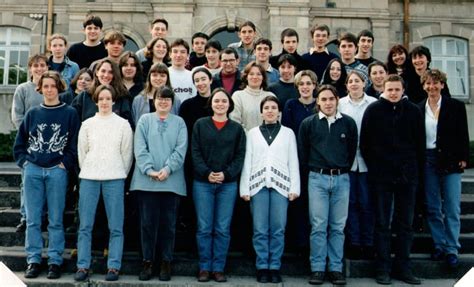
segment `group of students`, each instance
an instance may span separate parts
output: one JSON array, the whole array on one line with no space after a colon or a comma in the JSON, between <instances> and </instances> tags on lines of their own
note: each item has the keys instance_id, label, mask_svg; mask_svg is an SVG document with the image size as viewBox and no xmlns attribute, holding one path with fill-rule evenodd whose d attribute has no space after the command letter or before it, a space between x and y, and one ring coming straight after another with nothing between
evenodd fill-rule
<instances>
[{"instance_id":1,"label":"group of students","mask_svg":"<svg viewBox=\"0 0 474 287\"><path fill-rule=\"evenodd\" d=\"M445 73L428 67L432 57L426 46L415 47L410 53L399 44L389 51L387 65L370 56L374 38L370 31L364 30L357 37L347 32L338 39L340 58L326 49L329 33L327 25L317 25L310 30L314 45L303 57L297 54L298 35L294 29L285 29L281 34L282 54L271 57L272 43L267 39L256 39L256 26L248 21L239 27L240 42L223 49L220 44L201 32L192 36L192 54L186 41L178 39L169 44L166 38L169 23L159 17L150 24L150 32L153 38L145 48L135 53L122 51L126 41L120 32L110 31L100 40L102 23L99 17L90 15L83 23L86 41L70 46L66 56L67 42L63 35L53 35L50 40L52 56L33 55L28 63L31 80L16 88L12 109L12 118L18 131L14 149L15 160L22 169L22 219L19 230L26 227L25 244L28 266L24 277L35 278L40 274L42 241L41 224L46 209L48 218L48 279L60 278L65 243L62 219L68 180L79 176L79 225L76 281L86 281L90 275L92 230L99 198L103 198L110 233L106 280L119 280L124 241L124 189L136 193L143 267L138 279L150 280L157 263L160 281L170 280L177 220L181 198L188 195L195 206L196 236L199 259L198 281L226 282L225 265L230 242L230 228L238 193L250 206L258 283L281 283L280 269L289 207L295 207L288 221L294 228L295 242L303 247L309 240L311 275L309 284L322 284L326 278L336 285L344 285L343 258L372 258L376 255L376 282L390 285L391 276L412 284L421 284L413 274L409 262L416 202L420 197L426 205L426 215L434 243L432 260L444 259L451 268L458 264L460 217L461 173L467 164L469 140L465 106L450 97ZM394 265L390 262L392 228L397 235ZM128 188L126 178L132 178Z\"/></svg>"}]
</instances>

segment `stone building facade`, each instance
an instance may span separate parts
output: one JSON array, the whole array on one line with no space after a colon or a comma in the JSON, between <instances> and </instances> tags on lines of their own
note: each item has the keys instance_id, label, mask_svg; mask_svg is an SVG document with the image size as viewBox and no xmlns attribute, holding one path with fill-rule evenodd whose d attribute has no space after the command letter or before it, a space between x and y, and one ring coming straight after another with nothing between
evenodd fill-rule
<instances>
[{"instance_id":1,"label":"stone building facade","mask_svg":"<svg viewBox=\"0 0 474 287\"><path fill-rule=\"evenodd\" d=\"M280 33L284 28L291 27L298 31L300 38L299 53L305 53L311 44L309 30L312 25L319 23L327 24L331 29L330 39L334 41L340 33L347 31L357 33L363 29L371 29L375 35L374 57L385 61L389 48L396 43L403 43L404 0L254 0L250 1L228 0L145 0L137 1L115 0L22 0L1 0L0 8L0 132L4 133L12 129L9 111L13 92L16 85L4 75L13 62L10 50L19 45L24 56L44 51L47 25L48 3L52 3L53 21L53 33L64 33L71 43L83 40L82 22L86 14L91 13L100 16L104 23L104 30L116 29L121 31L140 48L149 40L148 25L155 17L163 17L169 21L170 26L168 35L169 39L183 38L189 41L193 33L201 31L211 35L223 30L232 30L244 21L251 20L257 25L257 33L272 40L275 54L281 50ZM448 70L448 77L455 78L459 87L458 97L468 103L474 90L474 62L469 61L474 58L474 1L456 0L447 1L433 0L409 0L409 48L422 44L428 45L434 53L433 63ZM470 115L471 105L467 105Z\"/></svg>"}]
</instances>

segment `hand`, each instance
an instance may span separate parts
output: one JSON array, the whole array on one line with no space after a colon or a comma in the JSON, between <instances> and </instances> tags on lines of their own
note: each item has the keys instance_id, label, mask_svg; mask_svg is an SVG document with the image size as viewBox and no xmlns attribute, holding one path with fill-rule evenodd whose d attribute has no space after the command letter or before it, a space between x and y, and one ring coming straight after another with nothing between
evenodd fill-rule
<instances>
[{"instance_id":1,"label":"hand","mask_svg":"<svg viewBox=\"0 0 474 287\"><path fill-rule=\"evenodd\" d=\"M289 201L293 201L299 197L298 194L294 193L289 193L288 196Z\"/></svg>"},{"instance_id":2,"label":"hand","mask_svg":"<svg viewBox=\"0 0 474 287\"><path fill-rule=\"evenodd\" d=\"M220 184L221 183L224 181L225 177L223 172L212 172L211 175L212 173L216 181L215 182Z\"/></svg>"},{"instance_id":3,"label":"hand","mask_svg":"<svg viewBox=\"0 0 474 287\"><path fill-rule=\"evenodd\" d=\"M167 170L165 169L167 168L162 168L158 173L158 179L161 181L163 181L167 179L169 175Z\"/></svg>"},{"instance_id":4,"label":"hand","mask_svg":"<svg viewBox=\"0 0 474 287\"><path fill-rule=\"evenodd\" d=\"M245 201L250 201L250 195L245 195L241 196L241 198Z\"/></svg>"},{"instance_id":5,"label":"hand","mask_svg":"<svg viewBox=\"0 0 474 287\"><path fill-rule=\"evenodd\" d=\"M153 171L149 173L150 178L153 180L160 181L159 176L159 172L157 171Z\"/></svg>"},{"instance_id":6,"label":"hand","mask_svg":"<svg viewBox=\"0 0 474 287\"><path fill-rule=\"evenodd\" d=\"M63 163L61 162L58 166L59 168L66 169Z\"/></svg>"},{"instance_id":7,"label":"hand","mask_svg":"<svg viewBox=\"0 0 474 287\"><path fill-rule=\"evenodd\" d=\"M459 167L463 169L466 168L467 164L467 162L465 161L460 161L459 163Z\"/></svg>"}]
</instances>

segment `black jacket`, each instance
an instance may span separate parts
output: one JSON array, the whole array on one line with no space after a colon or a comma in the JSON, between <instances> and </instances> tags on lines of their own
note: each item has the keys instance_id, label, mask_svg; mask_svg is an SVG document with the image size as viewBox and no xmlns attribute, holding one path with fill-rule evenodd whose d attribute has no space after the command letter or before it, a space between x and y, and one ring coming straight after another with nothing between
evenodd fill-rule
<instances>
[{"instance_id":1,"label":"black jacket","mask_svg":"<svg viewBox=\"0 0 474 287\"><path fill-rule=\"evenodd\" d=\"M211 90L213 90L217 88L223 88L222 75L221 77L222 71L213 76L212 82L211 85ZM242 83L240 70L239 72L237 69L236 76L230 95L232 95L235 91L240 90L241 90L241 85Z\"/></svg>"},{"instance_id":2,"label":"black jacket","mask_svg":"<svg viewBox=\"0 0 474 287\"><path fill-rule=\"evenodd\" d=\"M463 172L459 165L460 160L468 162L469 156L469 137L466 110L464 103L454 99L442 96L440 110L438 119L436 143L437 161L439 171L444 174ZM422 112L424 120L426 108L426 99L421 102L418 105Z\"/></svg>"},{"instance_id":3,"label":"black jacket","mask_svg":"<svg viewBox=\"0 0 474 287\"><path fill-rule=\"evenodd\" d=\"M414 184L418 183L423 166L424 151L425 147L424 124L420 109L405 97L396 103L392 103L384 98L380 98L377 102L370 104L365 111L362 121L360 140L360 148L362 155L367 163L369 179L371 182L393 184Z\"/></svg>"}]
</instances>

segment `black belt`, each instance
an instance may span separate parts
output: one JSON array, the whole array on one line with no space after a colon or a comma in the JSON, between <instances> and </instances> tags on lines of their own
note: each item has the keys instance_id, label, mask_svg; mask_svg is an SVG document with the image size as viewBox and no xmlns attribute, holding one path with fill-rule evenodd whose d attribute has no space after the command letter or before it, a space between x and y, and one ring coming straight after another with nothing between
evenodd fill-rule
<instances>
[{"instance_id":1,"label":"black belt","mask_svg":"<svg viewBox=\"0 0 474 287\"><path fill-rule=\"evenodd\" d=\"M344 174L349 172L349 170L348 168L332 169L312 168L311 171L317 173L334 176Z\"/></svg>"}]
</instances>

